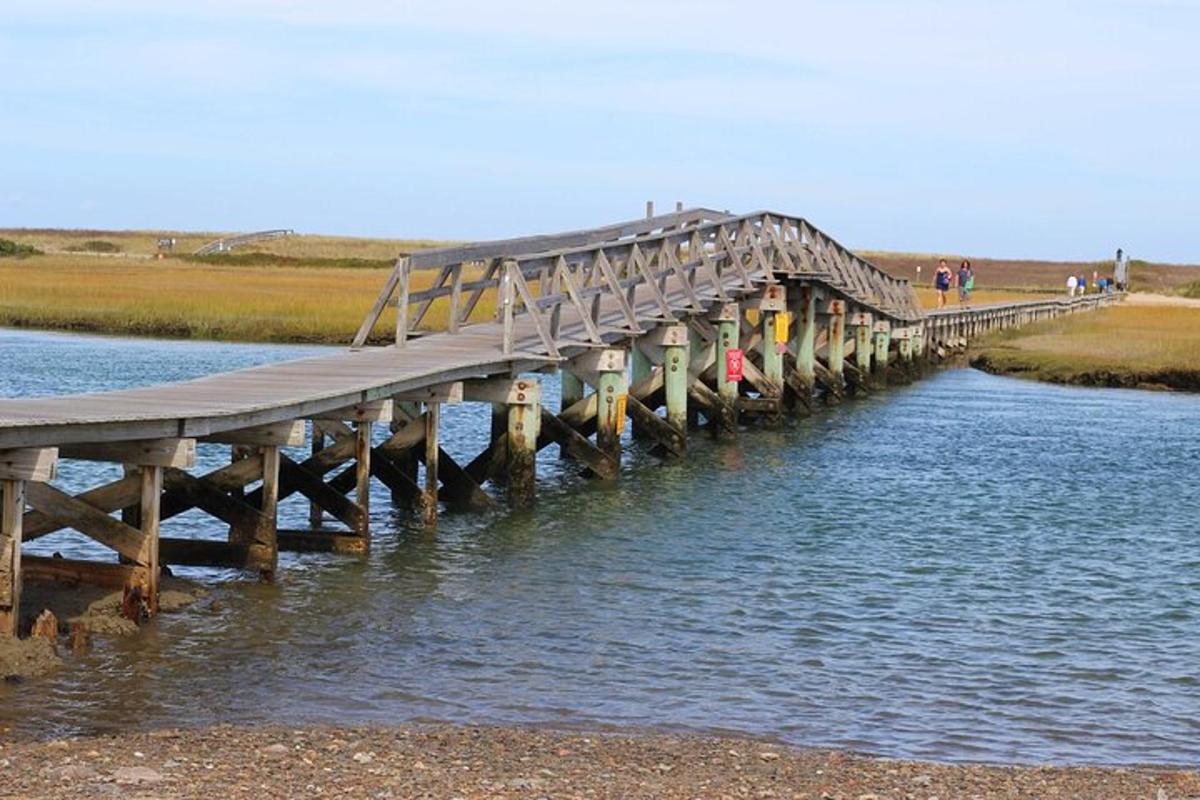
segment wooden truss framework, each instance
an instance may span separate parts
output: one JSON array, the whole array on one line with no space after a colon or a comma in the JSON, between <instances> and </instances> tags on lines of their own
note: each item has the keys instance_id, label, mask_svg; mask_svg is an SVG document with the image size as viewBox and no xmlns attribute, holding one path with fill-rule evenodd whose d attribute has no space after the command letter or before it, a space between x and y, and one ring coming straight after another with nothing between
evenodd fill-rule
<instances>
[{"instance_id":1,"label":"wooden truss framework","mask_svg":"<svg viewBox=\"0 0 1200 800\"><path fill-rule=\"evenodd\" d=\"M717 435L734 435L745 422L804 412L890 381L910 379L928 359L949 356L975 334L1107 303L1097 298L1040 301L921 314L906 283L891 279L801 219L764 213L734 217L698 210L593 231L416 254L400 261L363 328L369 331L389 301L403 307L396 345L403 347L437 302L446 297L451 334L469 326L484 294L496 292L503 353L536 352L505 371L441 382L331 411L198 437L107 442L67 441L58 448L0 449L0 634L17 632L21 576L91 582L128 590L141 614L155 613L161 564L234 566L271 578L281 550L364 551L369 545L372 478L433 527L441 506L478 511L497 505L491 482L519 506L533 501L537 452L552 444L594 477L611 480L619 476L624 420L664 459L684 456L690 429L703 426ZM493 408L490 442L476 457L460 465L439 444L441 406L461 402L487 403ZM116 552L118 563L21 556L21 544L67 527ZM123 463L126 476L72 496L53 486L59 463L79 459ZM189 539L160 536L160 522L197 508L228 526L224 539ZM543 406L539 377L515 372L520 362L562 371L564 403L557 413ZM310 504L308 529L278 529L278 503L298 493ZM231 462L199 476L191 473L197 447L230 445ZM408 283L413 268L440 268L431 287L412 293ZM744 352L742 381L728 379L728 356L733 349ZM308 441L307 458L287 451ZM372 435L385 422L387 435Z\"/></svg>"}]
</instances>

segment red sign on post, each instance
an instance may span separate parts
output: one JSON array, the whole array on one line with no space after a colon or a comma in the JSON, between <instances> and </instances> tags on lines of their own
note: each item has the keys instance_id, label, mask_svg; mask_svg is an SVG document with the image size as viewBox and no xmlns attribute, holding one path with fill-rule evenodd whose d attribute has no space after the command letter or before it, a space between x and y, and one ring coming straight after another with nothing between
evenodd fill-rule
<instances>
[{"instance_id":1,"label":"red sign on post","mask_svg":"<svg viewBox=\"0 0 1200 800\"><path fill-rule=\"evenodd\" d=\"M726 377L726 381L731 382L739 382L743 380L743 365L744 357L742 349L728 349L725 355Z\"/></svg>"}]
</instances>

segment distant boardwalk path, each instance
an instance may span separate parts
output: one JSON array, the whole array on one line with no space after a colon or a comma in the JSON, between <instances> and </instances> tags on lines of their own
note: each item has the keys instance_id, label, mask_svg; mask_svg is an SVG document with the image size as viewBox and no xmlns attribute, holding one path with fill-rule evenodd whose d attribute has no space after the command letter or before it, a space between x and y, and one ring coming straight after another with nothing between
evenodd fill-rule
<instances>
[{"instance_id":1,"label":"distant boardwalk path","mask_svg":"<svg viewBox=\"0 0 1200 800\"><path fill-rule=\"evenodd\" d=\"M850 252L803 219L765 212L736 216L696 209L588 230L424 251L400 259L347 352L230 372L175 384L88 395L0 399L0 633L16 633L29 623L18 602L23 578L90 582L123 590L148 613L155 613L162 564L233 566L272 576L280 549L362 551L368 546L371 485L376 480L432 527L441 504L483 509L497 502L487 484L502 486L509 502L519 507L535 499L537 452L552 442L601 480L617 477L627 417L634 433L664 458L686 457L688 435L697 429L731 437L747 424L770 421L918 377L926 366L962 348L974 334L1104 305L1120 296L1048 299L923 313L910 286ZM492 421L488 447L468 464L458 464L437 444L441 405L461 402L488 403ZM104 562L22 556L21 543L64 528L74 529L123 557ZM124 464L126 477L72 497L52 483L76 459ZM226 540L199 540L163 536L161 522L195 507L216 518ZM288 530L277 527L277 503L297 493L309 504L310 527ZM232 447L230 464L205 475L192 475L197 447ZM562 408L543 407L539 374L558 371L562 377ZM374 330L394 315L394 344L364 347ZM435 270L433 284L416 291L409 278L415 270Z\"/></svg>"}]
</instances>

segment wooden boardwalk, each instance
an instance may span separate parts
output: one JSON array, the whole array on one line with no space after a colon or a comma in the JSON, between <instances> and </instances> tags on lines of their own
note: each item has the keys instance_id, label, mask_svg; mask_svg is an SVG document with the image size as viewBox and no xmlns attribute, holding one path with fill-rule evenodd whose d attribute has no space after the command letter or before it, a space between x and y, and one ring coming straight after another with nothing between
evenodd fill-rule
<instances>
[{"instance_id":1,"label":"wooden boardwalk","mask_svg":"<svg viewBox=\"0 0 1200 800\"><path fill-rule=\"evenodd\" d=\"M535 499L537 451L553 443L600 480L618 476L625 423L663 458L683 457L693 430L731 437L748 424L775 420L919 376L925 366L961 349L976 334L1111 303L1114 297L1059 298L923 313L910 287L853 254L803 219L765 212L738 216L697 209L589 230L425 251L400 259L347 352L224 373L176 384L85 395L0 399L0 634L16 634L29 624L19 605L23 579L91 582L123 590L137 615L155 614L162 564L237 566L271 578L281 549L359 551L367 549L372 482L433 527L441 507L486 508L498 502L492 483L517 507ZM471 462L459 465L437 443L441 406L461 402L484 402L492 409L489 445ZM120 555L106 562L22 556L21 544L65 527L90 538ZM72 496L53 484L77 460L123 464L126 477ZM223 540L171 538L160 529L164 520L198 507L229 533ZM309 502L309 528L284 530L277 525L279 501L297 493ZM204 475L192 474L197 447L229 448L230 464ZM551 411L541 401L541 374L561 373L563 405ZM417 270L435 270L433 284L416 291L409 278ZM366 346L385 321L393 338L384 346Z\"/></svg>"}]
</instances>

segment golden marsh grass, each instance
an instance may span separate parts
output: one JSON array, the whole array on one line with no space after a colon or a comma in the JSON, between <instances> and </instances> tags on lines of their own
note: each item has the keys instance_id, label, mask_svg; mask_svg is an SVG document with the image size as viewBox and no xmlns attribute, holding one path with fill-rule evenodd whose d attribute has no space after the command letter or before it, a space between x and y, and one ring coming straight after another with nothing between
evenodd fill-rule
<instances>
[{"instance_id":1,"label":"golden marsh grass","mask_svg":"<svg viewBox=\"0 0 1200 800\"><path fill-rule=\"evenodd\" d=\"M0 260L0 325L141 335L246 341L348 343L377 296L388 275L388 269L341 269L219 266L174 260L97 259L85 256L50 255L30 258ZM395 328L395 310L387 309L373 332L373 340L385 341ZM439 329L446 324L445 300L435 303L422 328ZM483 297L471 320L487 319L495 311L492 298ZM414 288L426 288L436 276L432 271L414 274Z\"/></svg>"},{"instance_id":2,"label":"golden marsh grass","mask_svg":"<svg viewBox=\"0 0 1200 800\"><path fill-rule=\"evenodd\" d=\"M1200 391L1200 309L1184 307L1146 307L1122 305L1088 313L1076 314L995 335L982 340L972 363L992 371L1022 375L1055 382L1100 384L1117 386L1156 384Z\"/></svg>"}]
</instances>

